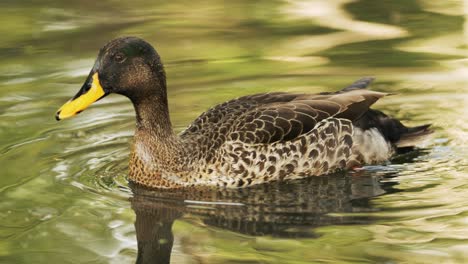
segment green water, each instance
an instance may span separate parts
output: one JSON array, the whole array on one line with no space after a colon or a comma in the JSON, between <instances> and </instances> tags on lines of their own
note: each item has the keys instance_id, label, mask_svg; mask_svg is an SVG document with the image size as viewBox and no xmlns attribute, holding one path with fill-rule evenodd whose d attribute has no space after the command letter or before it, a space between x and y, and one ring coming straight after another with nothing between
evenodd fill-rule
<instances>
[{"instance_id":1,"label":"green water","mask_svg":"<svg viewBox=\"0 0 468 264\"><path fill-rule=\"evenodd\" d=\"M171 254L171 263L468 263L468 59L468 1L397 0L389 1L222 1L74 1L7 1L0 2L0 169L0 263L134 263L138 256L140 262L164 263ZM107 97L73 119L60 122L54 120L54 112L78 90L91 67L99 48L112 38L124 35L140 36L156 46L166 65L172 123L179 132L208 107L240 95L270 91L310 92L333 91L363 76L377 76L373 89L395 93L377 103L375 107L403 120L408 125L432 123L436 133L420 145L421 150L395 159L386 165L366 167L364 171L316 178L279 185L275 184L244 190L198 194L154 193L130 188L126 179L129 148L133 133L134 115L132 107L126 99L115 95Z\"/></svg>"}]
</instances>

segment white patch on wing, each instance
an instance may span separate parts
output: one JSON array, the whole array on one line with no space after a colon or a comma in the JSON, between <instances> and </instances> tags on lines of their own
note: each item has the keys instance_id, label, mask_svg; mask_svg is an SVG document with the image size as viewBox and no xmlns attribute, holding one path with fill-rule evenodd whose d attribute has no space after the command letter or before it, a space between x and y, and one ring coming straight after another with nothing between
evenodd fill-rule
<instances>
[{"instance_id":1,"label":"white patch on wing","mask_svg":"<svg viewBox=\"0 0 468 264\"><path fill-rule=\"evenodd\" d=\"M381 133L376 128L372 128L367 130L363 130L354 126L353 141L353 152L355 155L362 156L364 163L369 164L385 161L393 154L393 149L389 142L387 142Z\"/></svg>"}]
</instances>

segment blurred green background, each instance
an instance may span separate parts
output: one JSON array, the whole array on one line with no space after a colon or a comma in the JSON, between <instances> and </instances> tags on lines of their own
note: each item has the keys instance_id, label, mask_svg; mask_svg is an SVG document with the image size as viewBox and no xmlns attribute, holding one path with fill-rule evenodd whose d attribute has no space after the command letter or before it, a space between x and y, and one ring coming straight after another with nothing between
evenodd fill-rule
<instances>
[{"instance_id":1,"label":"blurred green background","mask_svg":"<svg viewBox=\"0 0 468 264\"><path fill-rule=\"evenodd\" d=\"M133 108L127 99L114 95L94 105L76 118L57 123L54 119L54 112L78 90L93 64L99 48L114 37L130 35L143 38L155 46L166 65L171 117L176 130L180 131L202 112L217 103L245 94L273 91L310 92L332 91L343 87L363 76L377 76L373 89L395 93L375 105L409 125L433 123L435 134L420 146L425 150L380 166L367 167L361 175L346 175L346 201L350 206L342 210L330 205L319 214L330 217L318 224L301 222L301 236L286 236L276 233L241 232L210 223L209 218L196 212L186 212L174 221L173 263L303 263L320 262L343 263L466 263L468 259L468 89L468 0L434 1L426 0L234 1L111 1L2 0L0 4L0 169L0 263L133 263L137 256L135 216L128 198L133 195L126 180L128 154L134 126ZM342 180L312 183L327 188ZM328 188L330 197L340 190ZM286 233L298 227L289 223ZM333 221L334 217L355 220ZM288 215L283 211L272 215Z\"/></svg>"}]
</instances>

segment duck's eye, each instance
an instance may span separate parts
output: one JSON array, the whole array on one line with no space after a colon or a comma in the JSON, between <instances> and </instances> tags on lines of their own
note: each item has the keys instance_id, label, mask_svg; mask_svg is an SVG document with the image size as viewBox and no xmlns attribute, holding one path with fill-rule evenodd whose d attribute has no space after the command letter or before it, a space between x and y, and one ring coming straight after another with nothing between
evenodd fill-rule
<instances>
[{"instance_id":1,"label":"duck's eye","mask_svg":"<svg viewBox=\"0 0 468 264\"><path fill-rule=\"evenodd\" d=\"M121 63L125 61L126 59L126 58L123 54L119 53L114 56L114 60L119 63Z\"/></svg>"}]
</instances>

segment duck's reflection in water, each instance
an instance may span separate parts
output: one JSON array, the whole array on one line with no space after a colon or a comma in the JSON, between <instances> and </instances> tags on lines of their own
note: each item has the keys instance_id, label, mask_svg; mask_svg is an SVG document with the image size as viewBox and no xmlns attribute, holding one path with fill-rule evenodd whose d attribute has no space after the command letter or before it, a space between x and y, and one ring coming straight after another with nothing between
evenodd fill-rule
<instances>
[{"instance_id":1,"label":"duck's reflection in water","mask_svg":"<svg viewBox=\"0 0 468 264\"><path fill-rule=\"evenodd\" d=\"M137 263L169 263L174 239L172 228L174 221L184 215L194 216L202 220L205 224L253 236L267 235L279 237L294 237L315 236L310 230L314 227L335 224L351 224L369 222L370 218L351 216L330 216L329 213L360 212L373 210L367 201L372 197L392 191L392 184L385 184L379 183L379 177L370 175L349 175L337 174L288 182L272 183L240 189L209 189L175 190L149 190L135 185L131 185L134 196L131 199L132 207L136 214L136 220L135 225L138 244L138 254Z\"/></svg>"}]
</instances>

